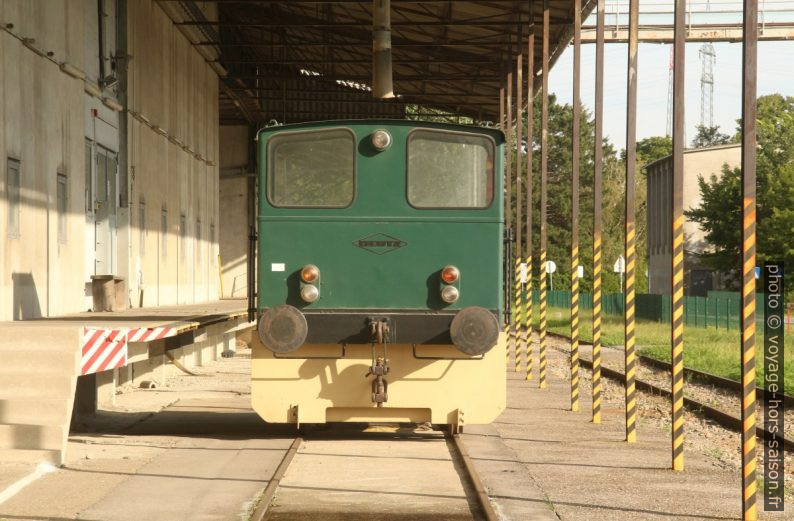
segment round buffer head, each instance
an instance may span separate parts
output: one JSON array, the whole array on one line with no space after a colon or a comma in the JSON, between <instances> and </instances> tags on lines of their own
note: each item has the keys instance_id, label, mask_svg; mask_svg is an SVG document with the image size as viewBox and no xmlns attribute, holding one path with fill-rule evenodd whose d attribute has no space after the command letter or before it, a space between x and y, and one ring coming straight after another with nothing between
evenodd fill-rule
<instances>
[{"instance_id":1,"label":"round buffer head","mask_svg":"<svg viewBox=\"0 0 794 521\"><path fill-rule=\"evenodd\" d=\"M307 321L302 313L294 307L289 305L279 305L265 310L259 321L258 328L259 337L263 344L273 352L283 354L295 351L304 344L308 331Z\"/></svg>"},{"instance_id":2,"label":"round buffer head","mask_svg":"<svg viewBox=\"0 0 794 521\"><path fill-rule=\"evenodd\" d=\"M499 327L496 317L487 309L475 306L465 308L456 314L452 321L450 328L450 334L454 345L461 351L472 356L484 354L492 348L498 341Z\"/></svg>"}]
</instances>

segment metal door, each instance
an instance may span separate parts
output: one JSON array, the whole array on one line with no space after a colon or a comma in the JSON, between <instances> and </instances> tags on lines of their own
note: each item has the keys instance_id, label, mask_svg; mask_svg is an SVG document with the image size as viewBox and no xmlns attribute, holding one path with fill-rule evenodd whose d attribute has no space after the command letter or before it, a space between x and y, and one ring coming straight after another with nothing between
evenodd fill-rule
<instances>
[{"instance_id":1,"label":"metal door","mask_svg":"<svg viewBox=\"0 0 794 521\"><path fill-rule=\"evenodd\" d=\"M94 207L95 239L95 275L113 275L115 268L115 241L117 202L116 176L117 172L117 154L97 146L96 159L96 173Z\"/></svg>"}]
</instances>

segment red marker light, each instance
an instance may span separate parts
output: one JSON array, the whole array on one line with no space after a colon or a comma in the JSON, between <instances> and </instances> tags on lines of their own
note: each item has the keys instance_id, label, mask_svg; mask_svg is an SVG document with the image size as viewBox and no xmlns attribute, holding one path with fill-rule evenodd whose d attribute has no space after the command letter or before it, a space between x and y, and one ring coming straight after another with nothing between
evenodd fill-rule
<instances>
[{"instance_id":1,"label":"red marker light","mask_svg":"<svg viewBox=\"0 0 794 521\"><path fill-rule=\"evenodd\" d=\"M312 283L318 280L320 273L319 269L314 265L309 264L302 268L300 275L303 282L308 283Z\"/></svg>"},{"instance_id":2,"label":"red marker light","mask_svg":"<svg viewBox=\"0 0 794 521\"><path fill-rule=\"evenodd\" d=\"M447 284L451 284L455 282L459 279L460 273L458 269L454 266L449 265L443 268L441 275L442 281Z\"/></svg>"}]
</instances>

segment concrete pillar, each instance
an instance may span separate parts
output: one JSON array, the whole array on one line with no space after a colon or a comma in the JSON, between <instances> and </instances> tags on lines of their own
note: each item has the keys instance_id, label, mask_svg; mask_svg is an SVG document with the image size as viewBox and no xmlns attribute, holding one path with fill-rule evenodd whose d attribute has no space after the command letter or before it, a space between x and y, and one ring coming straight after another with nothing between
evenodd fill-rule
<instances>
[{"instance_id":1,"label":"concrete pillar","mask_svg":"<svg viewBox=\"0 0 794 521\"><path fill-rule=\"evenodd\" d=\"M208 335L204 335L205 339L197 342L193 346L194 358L194 362L196 367L200 367L204 365L204 359L203 355L204 353L203 349L207 342L206 337Z\"/></svg>"},{"instance_id":2,"label":"concrete pillar","mask_svg":"<svg viewBox=\"0 0 794 521\"><path fill-rule=\"evenodd\" d=\"M223 347L222 351L231 351L236 352L236 335L233 333L225 333L223 336Z\"/></svg>"},{"instance_id":3,"label":"concrete pillar","mask_svg":"<svg viewBox=\"0 0 794 521\"><path fill-rule=\"evenodd\" d=\"M77 377L74 405L73 410L74 414L94 414L97 410L97 382L96 373Z\"/></svg>"},{"instance_id":4,"label":"concrete pillar","mask_svg":"<svg viewBox=\"0 0 794 521\"><path fill-rule=\"evenodd\" d=\"M208 335L207 340L203 344L201 350L201 356L203 364L207 364L213 361L214 348L215 336Z\"/></svg>"},{"instance_id":5,"label":"concrete pillar","mask_svg":"<svg viewBox=\"0 0 794 521\"><path fill-rule=\"evenodd\" d=\"M212 342L212 359L217 362L220 357L220 354L223 349L223 341L224 335L220 334L213 337Z\"/></svg>"},{"instance_id":6,"label":"concrete pillar","mask_svg":"<svg viewBox=\"0 0 794 521\"><path fill-rule=\"evenodd\" d=\"M110 370L95 374L96 379L97 409L101 409L115 406L115 401L116 391L118 383L118 379L117 375L120 369ZM127 368L123 367L122 370Z\"/></svg>"}]
</instances>

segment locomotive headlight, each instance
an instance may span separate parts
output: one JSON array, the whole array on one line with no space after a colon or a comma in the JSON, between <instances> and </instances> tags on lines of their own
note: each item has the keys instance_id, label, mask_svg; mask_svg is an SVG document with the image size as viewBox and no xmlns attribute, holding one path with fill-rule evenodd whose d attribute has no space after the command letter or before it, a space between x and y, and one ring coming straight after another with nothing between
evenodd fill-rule
<instances>
[{"instance_id":1,"label":"locomotive headlight","mask_svg":"<svg viewBox=\"0 0 794 521\"><path fill-rule=\"evenodd\" d=\"M308 284L314 283L319 279L320 273L319 269L316 265L309 264L302 268L300 275L302 281Z\"/></svg>"},{"instance_id":2,"label":"locomotive headlight","mask_svg":"<svg viewBox=\"0 0 794 521\"><path fill-rule=\"evenodd\" d=\"M444 302L449 303L453 303L457 301L459 297L459 291L456 287L452 286L445 286L441 291L441 297Z\"/></svg>"},{"instance_id":3,"label":"locomotive headlight","mask_svg":"<svg viewBox=\"0 0 794 521\"><path fill-rule=\"evenodd\" d=\"M451 284L455 282L459 279L460 275L459 269L451 265L447 265L441 272L441 278L443 282L447 284Z\"/></svg>"},{"instance_id":4,"label":"locomotive headlight","mask_svg":"<svg viewBox=\"0 0 794 521\"><path fill-rule=\"evenodd\" d=\"M374 148L381 152L386 149L392 144L392 138L390 134L385 130L376 130L371 137L371 142Z\"/></svg>"},{"instance_id":5,"label":"locomotive headlight","mask_svg":"<svg viewBox=\"0 0 794 521\"><path fill-rule=\"evenodd\" d=\"M308 284L301 288L300 295L303 300L308 303L312 303L316 301L319 297L319 290L316 286L311 284Z\"/></svg>"}]
</instances>

